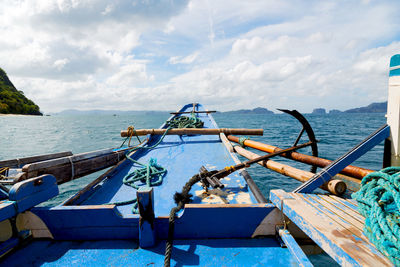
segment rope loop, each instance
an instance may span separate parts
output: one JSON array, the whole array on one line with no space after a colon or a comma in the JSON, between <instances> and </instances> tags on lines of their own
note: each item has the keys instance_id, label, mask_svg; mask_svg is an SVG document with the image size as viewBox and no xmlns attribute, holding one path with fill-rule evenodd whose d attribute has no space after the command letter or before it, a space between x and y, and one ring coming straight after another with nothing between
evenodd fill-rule
<instances>
[{"instance_id":1,"label":"rope loop","mask_svg":"<svg viewBox=\"0 0 400 267\"><path fill-rule=\"evenodd\" d=\"M173 128L203 128L204 124L205 123L194 114L196 113L191 113L191 117L183 116L174 117L174 118L166 122L167 126Z\"/></svg>"},{"instance_id":2,"label":"rope loop","mask_svg":"<svg viewBox=\"0 0 400 267\"><path fill-rule=\"evenodd\" d=\"M400 167L389 167L377 172L371 173L364 177L361 183L360 190L351 196L357 200L359 212L365 217L364 232L373 244L397 266L400 265Z\"/></svg>"}]
</instances>

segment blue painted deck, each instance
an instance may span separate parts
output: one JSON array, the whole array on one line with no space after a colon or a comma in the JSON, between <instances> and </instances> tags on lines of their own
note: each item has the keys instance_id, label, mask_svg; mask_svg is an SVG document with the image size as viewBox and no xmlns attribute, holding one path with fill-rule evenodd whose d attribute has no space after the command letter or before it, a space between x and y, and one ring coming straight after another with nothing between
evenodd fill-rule
<instances>
[{"instance_id":1,"label":"blue painted deck","mask_svg":"<svg viewBox=\"0 0 400 267\"><path fill-rule=\"evenodd\" d=\"M184 184L194 175L198 173L201 166L205 166L209 170L219 169L235 164L231 155L224 146L218 135L193 135L191 136L167 135L157 148L148 151L144 150L138 151L132 158L146 164L150 158L156 158L158 163L167 169L167 173L161 185L154 187L155 216L167 216L172 208L177 204L174 203L173 196L176 191L181 191ZM220 181L226 186L221 190L211 190L212 194L208 196L203 194L204 191L200 184L194 185L191 192L194 195L192 203L216 204L219 203L244 204L257 203L254 197L242 176L237 173L233 174ZM128 186L123 185L122 180L125 175L140 167L127 160L125 161L114 175L98 184L96 189L90 196L85 199L80 201L79 205L96 205L130 200L136 196L136 190ZM210 115L203 113L196 114L204 123L204 128L216 128L218 127ZM131 205L125 205L116 207L123 217L128 217L132 216ZM160 136L152 136L147 145L151 146L159 140ZM192 111L192 105L187 105L180 111ZM201 105L197 105L198 110L204 110ZM189 117L190 114L183 114Z\"/></svg>"},{"instance_id":2,"label":"blue painted deck","mask_svg":"<svg viewBox=\"0 0 400 267\"><path fill-rule=\"evenodd\" d=\"M365 218L358 213L356 202L350 199L343 199L335 196L297 193L289 193L282 190L272 190L270 194L270 200L295 224L317 244L329 255L342 266L392 266L393 264L383 255L374 246L363 233L364 222Z\"/></svg>"},{"instance_id":3,"label":"blue painted deck","mask_svg":"<svg viewBox=\"0 0 400 267\"><path fill-rule=\"evenodd\" d=\"M134 241L114 240L115 241L75 242L34 241L28 246L21 249L5 258L1 265L10 267L15 266L163 266L164 260L165 242L159 242L155 247L147 249L142 249L138 248L138 244ZM296 259L292 256L287 248L281 248L274 238L266 238L264 239L219 239L197 240L175 240L174 245L171 262L171 266L296 266Z\"/></svg>"}]
</instances>

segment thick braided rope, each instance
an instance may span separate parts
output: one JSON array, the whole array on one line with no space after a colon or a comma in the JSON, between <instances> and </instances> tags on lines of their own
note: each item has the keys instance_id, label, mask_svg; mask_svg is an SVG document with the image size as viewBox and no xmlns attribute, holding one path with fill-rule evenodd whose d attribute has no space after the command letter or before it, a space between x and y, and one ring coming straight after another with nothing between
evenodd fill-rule
<instances>
[{"instance_id":1,"label":"thick braided rope","mask_svg":"<svg viewBox=\"0 0 400 267\"><path fill-rule=\"evenodd\" d=\"M163 167L157 164L157 159L151 158L148 164L143 164L136 161L136 163L143 166L143 167L132 172L127 175L123 178L123 184L131 187L137 190L142 186L145 185L148 187L151 187L159 185L163 182L163 178L167 170ZM119 206L127 205L129 204L133 204L132 209L132 213L138 213L138 203L136 198L132 198L134 199L119 202L109 203L107 204L113 204Z\"/></svg>"},{"instance_id":2,"label":"thick braided rope","mask_svg":"<svg viewBox=\"0 0 400 267\"><path fill-rule=\"evenodd\" d=\"M360 190L351 196L357 200L360 213L365 217L364 233L376 247L396 265L400 265L400 177L400 167L389 167L377 172L371 173L364 177L362 181Z\"/></svg>"},{"instance_id":3,"label":"thick braided rope","mask_svg":"<svg viewBox=\"0 0 400 267\"><path fill-rule=\"evenodd\" d=\"M183 116L176 117L166 122L167 126L171 127L172 128L203 128L204 124L204 122L200 119L198 117L197 118L193 112L191 115L191 117Z\"/></svg>"},{"instance_id":4,"label":"thick braided rope","mask_svg":"<svg viewBox=\"0 0 400 267\"><path fill-rule=\"evenodd\" d=\"M175 192L174 199L177 205L177 206L171 209L169 219L169 223L168 236L166 242L166 246L164 264L165 267L170 267L170 261L172 253L174 235L174 231L175 219L177 213L183 208L186 203L190 203L192 195L189 193L193 185L201 180L201 177L198 173L191 178L189 180L184 186L181 193Z\"/></svg>"}]
</instances>

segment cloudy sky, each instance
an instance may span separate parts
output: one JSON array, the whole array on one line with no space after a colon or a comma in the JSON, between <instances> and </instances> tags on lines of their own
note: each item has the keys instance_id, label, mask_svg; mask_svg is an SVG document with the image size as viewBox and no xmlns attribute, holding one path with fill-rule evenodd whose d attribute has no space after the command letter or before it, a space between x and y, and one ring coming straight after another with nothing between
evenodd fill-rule
<instances>
[{"instance_id":1,"label":"cloudy sky","mask_svg":"<svg viewBox=\"0 0 400 267\"><path fill-rule=\"evenodd\" d=\"M37 103L43 112L55 112L67 109L175 110L184 103L200 102L210 109L223 111L243 108L266 107L272 110L279 108L297 109L303 112L309 112L318 107L341 110L387 100L388 67L390 56L400 52L400 4L396 1L355 1L351 0L331 1L294 0L226 1L201 0L195 1L167 1L51 0L47 1L25 0L3 0L0 6L0 66L6 71L16 87Z\"/></svg>"}]
</instances>

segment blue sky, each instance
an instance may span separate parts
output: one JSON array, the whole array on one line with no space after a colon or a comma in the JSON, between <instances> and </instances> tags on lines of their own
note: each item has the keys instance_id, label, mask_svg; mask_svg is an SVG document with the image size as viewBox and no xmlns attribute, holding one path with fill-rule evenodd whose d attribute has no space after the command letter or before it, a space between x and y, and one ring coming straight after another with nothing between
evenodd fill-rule
<instances>
[{"instance_id":1,"label":"blue sky","mask_svg":"<svg viewBox=\"0 0 400 267\"><path fill-rule=\"evenodd\" d=\"M55 112L67 109L175 110L185 103L200 102L209 108L223 111L243 108L266 107L272 110L279 108L297 109L302 112L309 112L318 107L342 110L387 100L388 67L390 56L400 52L400 21L398 17L400 6L397 1L285 1L208 1L106 1L77 0L39 1L29 0L11 1L2 4L0 10L0 65L8 74L15 85L38 104L44 112Z\"/></svg>"}]
</instances>

